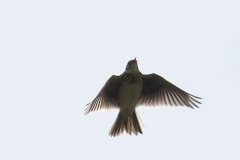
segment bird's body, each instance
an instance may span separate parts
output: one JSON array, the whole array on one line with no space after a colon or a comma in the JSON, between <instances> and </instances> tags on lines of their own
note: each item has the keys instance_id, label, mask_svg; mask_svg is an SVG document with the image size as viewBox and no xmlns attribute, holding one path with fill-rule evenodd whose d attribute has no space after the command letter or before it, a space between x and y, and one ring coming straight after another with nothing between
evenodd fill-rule
<instances>
[{"instance_id":1,"label":"bird's body","mask_svg":"<svg viewBox=\"0 0 240 160\"><path fill-rule=\"evenodd\" d=\"M155 74L144 75L139 71L136 59L129 61L127 65L124 73L119 76L113 76L109 78L105 85L96 97L89 105L86 109L86 114L93 111L104 108L108 109L112 108L116 108L120 109L118 116L113 125L110 131L110 136L116 136L125 131L129 134L135 133L133 134L142 133L143 128L140 120L137 115L135 108L140 105L147 105L154 106L162 104L164 105L179 106L186 106L191 108L198 106L194 103L201 103L195 99L201 99L184 91L167 81L163 78Z\"/></svg>"},{"instance_id":2,"label":"bird's body","mask_svg":"<svg viewBox=\"0 0 240 160\"><path fill-rule=\"evenodd\" d=\"M130 82L126 80L127 81L123 81L121 85L122 87L119 88L119 94L120 109L121 114L123 114L124 119L130 116L131 116L135 109L136 105L137 104L139 99L141 95L142 87L142 81L138 82Z\"/></svg>"}]
</instances>

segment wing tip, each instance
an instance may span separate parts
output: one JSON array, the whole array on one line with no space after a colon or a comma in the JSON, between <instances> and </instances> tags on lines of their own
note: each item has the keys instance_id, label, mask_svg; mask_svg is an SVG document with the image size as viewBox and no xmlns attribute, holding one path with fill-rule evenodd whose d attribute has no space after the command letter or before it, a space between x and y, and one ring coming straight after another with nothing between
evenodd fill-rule
<instances>
[{"instance_id":1,"label":"wing tip","mask_svg":"<svg viewBox=\"0 0 240 160\"><path fill-rule=\"evenodd\" d=\"M188 93L190 96L198 99L204 99L201 97L199 97Z\"/></svg>"}]
</instances>

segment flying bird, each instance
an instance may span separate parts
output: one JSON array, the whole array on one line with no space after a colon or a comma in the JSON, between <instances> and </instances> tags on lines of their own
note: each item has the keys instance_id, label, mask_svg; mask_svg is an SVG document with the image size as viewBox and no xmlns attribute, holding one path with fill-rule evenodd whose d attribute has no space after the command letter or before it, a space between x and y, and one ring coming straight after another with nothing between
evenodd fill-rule
<instances>
[{"instance_id":1,"label":"flying bird","mask_svg":"<svg viewBox=\"0 0 240 160\"><path fill-rule=\"evenodd\" d=\"M110 109L115 108L120 110L116 119L108 135L116 137L125 131L127 133L131 135L132 133L136 135L143 132L143 126L139 117L136 111L136 107L141 105L150 106L164 105L169 106L185 106L191 108L197 107L198 108L197 104L202 104L197 100L201 98L188 93L171 83L166 80L162 77L154 73L150 74L143 74L138 70L138 64L136 58L129 61L124 72L120 76L112 75L105 84L93 101L86 105L88 106L85 110L85 115L91 112L102 109Z\"/></svg>"}]
</instances>

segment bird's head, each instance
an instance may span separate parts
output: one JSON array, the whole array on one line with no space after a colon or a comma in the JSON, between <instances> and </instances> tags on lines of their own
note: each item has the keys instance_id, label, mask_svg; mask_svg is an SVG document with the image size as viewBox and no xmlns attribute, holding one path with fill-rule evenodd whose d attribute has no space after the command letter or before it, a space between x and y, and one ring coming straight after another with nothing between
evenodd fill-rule
<instances>
[{"instance_id":1,"label":"bird's head","mask_svg":"<svg viewBox=\"0 0 240 160\"><path fill-rule=\"evenodd\" d=\"M130 73L137 73L141 72L139 71L137 62L136 58L132 60L131 60L128 62L126 67L125 72Z\"/></svg>"}]
</instances>

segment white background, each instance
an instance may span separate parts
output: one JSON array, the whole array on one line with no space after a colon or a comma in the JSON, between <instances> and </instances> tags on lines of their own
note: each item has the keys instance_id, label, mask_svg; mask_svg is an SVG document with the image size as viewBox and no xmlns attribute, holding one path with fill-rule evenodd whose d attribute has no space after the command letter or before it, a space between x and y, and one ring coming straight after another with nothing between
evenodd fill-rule
<instances>
[{"instance_id":1,"label":"white background","mask_svg":"<svg viewBox=\"0 0 240 160\"><path fill-rule=\"evenodd\" d=\"M203 160L240 160L240 85L240 4L239 0L191 1L164 0L160 1L122 1L86 0L32 1L2 0L0 4L0 160L48 160L111 159L126 159ZM109 137L108 133L117 115L117 110L96 112L85 116L84 111L86 104L93 100L109 77L114 74L119 75L123 72L128 61L137 57L140 71L144 74L157 73L184 90L194 95L202 97L200 108L192 109L181 107L157 107L153 109L141 107L137 109L146 130L143 135L131 136L124 134L118 137Z\"/></svg>"}]
</instances>

